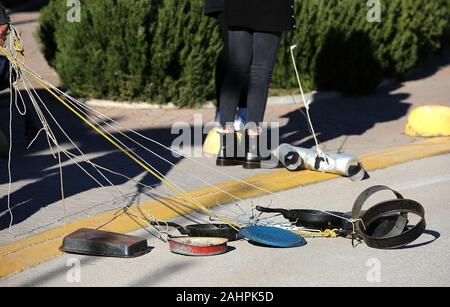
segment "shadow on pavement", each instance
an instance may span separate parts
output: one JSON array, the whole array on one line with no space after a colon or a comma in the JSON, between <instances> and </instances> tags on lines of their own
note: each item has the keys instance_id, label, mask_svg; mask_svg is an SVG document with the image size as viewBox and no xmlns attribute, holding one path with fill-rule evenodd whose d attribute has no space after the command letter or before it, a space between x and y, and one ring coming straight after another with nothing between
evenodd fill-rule
<instances>
[{"instance_id":1,"label":"shadow on pavement","mask_svg":"<svg viewBox=\"0 0 450 307\"><path fill-rule=\"evenodd\" d=\"M436 54L430 57L423 62L415 71L411 73L406 77L406 81L414 81L422 79L429 77L433 75L442 68L446 66L450 65L450 42L445 47Z\"/></svg>"},{"instance_id":2,"label":"shadow on pavement","mask_svg":"<svg viewBox=\"0 0 450 307\"><path fill-rule=\"evenodd\" d=\"M378 89L377 93L371 96L341 98L332 100L321 100L310 105L310 112L318 137L321 142L325 142L343 136L348 136L361 135L379 123L394 121L399 119L406 115L412 104L405 101L410 97L408 93L398 93L392 94L392 92L398 89L400 85L388 85ZM280 128L280 142L305 147L311 147L315 145L312 138L307 139L311 136L306 119L298 110L282 115L283 118L288 118L288 124ZM303 113L307 112L305 108L300 109Z\"/></svg>"},{"instance_id":3,"label":"shadow on pavement","mask_svg":"<svg viewBox=\"0 0 450 307\"><path fill-rule=\"evenodd\" d=\"M413 244L400 248L399 250L411 249L429 245L430 244L431 244L438 240L441 236L442 235L438 232L433 230L426 229L428 230L425 230L423 235L427 235L431 237L433 237L429 240L421 243Z\"/></svg>"},{"instance_id":4,"label":"shadow on pavement","mask_svg":"<svg viewBox=\"0 0 450 307\"><path fill-rule=\"evenodd\" d=\"M12 168L13 182L27 180L31 181L11 194L11 205L15 205L25 202L27 204L15 207L14 211L14 225L23 221L41 209L61 199L59 184L60 180L58 162L48 150L48 144L44 133L41 133L31 148L27 150L28 141L25 137L25 122L14 107L13 128L13 151ZM50 99L45 92L40 90L39 94L46 101L49 108L66 132L85 155L94 163L135 179L138 175L143 175L139 182L151 186L160 184L159 180L147 173L139 166L101 137L91 128L84 124L72 113L57 103L54 99ZM86 175L76 164L66 162L63 170L65 198L99 187L97 183ZM171 165L132 143L118 133L112 133L122 142L131 148L164 176L171 170ZM166 146L171 146L173 138L170 127L141 130L137 131L149 138L157 140ZM149 141L132 136L149 149L161 156L176 165L181 159L174 156L167 150ZM61 146L68 146L70 153L79 155L78 151L74 150L52 120L47 115L47 120L56 134ZM9 120L9 108L2 101L0 111L0 125L3 131L8 131L7 127ZM3 159L0 163L0 184L7 184L8 180L7 163ZM112 186L89 165L84 162L83 167L105 186ZM110 180L113 185L118 186L128 182L126 178L104 172ZM9 214L3 214L0 218L0 230L4 229L9 226L10 219ZM0 195L0 213L7 211L7 195ZM122 207L138 196L132 194L129 198L123 199ZM136 185L136 194L143 192L139 185ZM63 156L63 161L67 161L67 157ZM113 120L120 121L120 117Z\"/></svg>"}]
</instances>

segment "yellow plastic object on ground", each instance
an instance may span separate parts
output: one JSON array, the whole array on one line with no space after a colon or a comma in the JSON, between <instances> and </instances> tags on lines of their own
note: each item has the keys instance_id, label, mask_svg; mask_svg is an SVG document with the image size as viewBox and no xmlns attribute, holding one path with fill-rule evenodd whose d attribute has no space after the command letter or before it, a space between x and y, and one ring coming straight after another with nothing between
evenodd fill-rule
<instances>
[{"instance_id":1,"label":"yellow plastic object on ground","mask_svg":"<svg viewBox=\"0 0 450 307\"><path fill-rule=\"evenodd\" d=\"M0 159L6 159L8 158L9 150L9 143L4 133L0 129Z\"/></svg>"},{"instance_id":2,"label":"yellow plastic object on ground","mask_svg":"<svg viewBox=\"0 0 450 307\"><path fill-rule=\"evenodd\" d=\"M422 106L415 109L409 115L405 130L405 134L411 136L433 137L446 136L450 136L450 108L446 106L438 105L430 105L428 106Z\"/></svg>"},{"instance_id":3,"label":"yellow plastic object on ground","mask_svg":"<svg viewBox=\"0 0 450 307\"><path fill-rule=\"evenodd\" d=\"M203 147L203 153L207 154L208 155L217 155L220 149L220 136L218 132L218 128L215 128L211 129L206 138ZM239 142L241 142L243 137L242 132L237 132L237 137Z\"/></svg>"},{"instance_id":4,"label":"yellow plastic object on ground","mask_svg":"<svg viewBox=\"0 0 450 307\"><path fill-rule=\"evenodd\" d=\"M212 129L211 129L206 138L203 147L203 151L205 154L212 155L217 155L219 151L220 147L220 137L218 133L218 128L214 128Z\"/></svg>"}]
</instances>

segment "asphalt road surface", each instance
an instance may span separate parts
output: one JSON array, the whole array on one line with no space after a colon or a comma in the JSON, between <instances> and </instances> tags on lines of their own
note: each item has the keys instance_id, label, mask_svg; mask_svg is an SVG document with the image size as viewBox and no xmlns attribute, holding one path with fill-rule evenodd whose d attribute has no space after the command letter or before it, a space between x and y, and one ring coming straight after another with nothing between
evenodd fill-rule
<instances>
[{"instance_id":1,"label":"asphalt road surface","mask_svg":"<svg viewBox=\"0 0 450 307\"><path fill-rule=\"evenodd\" d=\"M428 227L426 233L409 248L387 251L372 249L364 245L352 248L350 241L345 239L307 239L308 244L302 248L282 249L258 247L242 241L229 244L235 249L222 256L193 258L171 254L167 245L158 241L142 230L135 233L149 238L149 244L155 247L148 255L134 259L115 259L65 255L0 281L0 286L223 286L450 286L450 264L448 260L450 255L450 154L412 162L371 173L371 178L363 182L354 183L344 178L321 183L247 201L243 205L247 210L251 202L264 205L272 202L274 207L315 208L330 210L349 211L358 194L370 185L383 184L398 190L406 197L420 202L425 207ZM392 197L384 192L370 201L370 203ZM223 208L224 213L236 208ZM79 263L79 272L74 270Z\"/></svg>"}]
</instances>

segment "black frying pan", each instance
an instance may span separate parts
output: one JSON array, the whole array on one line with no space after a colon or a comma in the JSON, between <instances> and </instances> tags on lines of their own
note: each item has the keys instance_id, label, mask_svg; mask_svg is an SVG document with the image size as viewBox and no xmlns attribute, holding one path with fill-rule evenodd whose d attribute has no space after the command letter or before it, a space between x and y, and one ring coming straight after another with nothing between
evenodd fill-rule
<instances>
[{"instance_id":1,"label":"black frying pan","mask_svg":"<svg viewBox=\"0 0 450 307\"><path fill-rule=\"evenodd\" d=\"M327 229L338 229L341 236L346 236L352 233L353 227L351 223L347 221L352 217L348 214L337 212L329 211L332 215L316 210L304 210L298 209L294 210L266 208L258 206L256 209L261 212L268 213L280 213L287 219L298 226L323 231ZM398 214L384 216L372 223L366 232L372 236L377 237L382 237L388 234L395 226L400 215ZM343 219L336 216L338 216L345 218Z\"/></svg>"},{"instance_id":2,"label":"black frying pan","mask_svg":"<svg viewBox=\"0 0 450 307\"><path fill-rule=\"evenodd\" d=\"M261 212L268 213L278 213L282 214L284 218L288 219L290 222L294 223L298 226L307 228L321 230L332 229L336 229L343 230L352 229L352 224L344 219L350 219L350 216L340 212L335 212L329 211L332 215L316 210L302 210L298 209L294 210L280 209L276 209L268 208L257 206L256 209Z\"/></svg>"},{"instance_id":3,"label":"black frying pan","mask_svg":"<svg viewBox=\"0 0 450 307\"><path fill-rule=\"evenodd\" d=\"M230 241L234 241L242 239L238 231L233 228L229 225L225 224L195 224L184 227L178 224L171 222L150 222L154 226L167 226L176 228L182 235L186 235L190 237L208 237L225 238Z\"/></svg>"}]
</instances>

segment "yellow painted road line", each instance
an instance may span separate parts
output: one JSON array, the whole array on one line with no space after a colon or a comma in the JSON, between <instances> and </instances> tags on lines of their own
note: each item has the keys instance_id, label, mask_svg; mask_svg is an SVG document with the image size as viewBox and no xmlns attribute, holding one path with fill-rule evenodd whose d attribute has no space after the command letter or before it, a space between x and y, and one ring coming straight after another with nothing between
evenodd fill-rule
<instances>
[{"instance_id":1,"label":"yellow painted road line","mask_svg":"<svg viewBox=\"0 0 450 307\"><path fill-rule=\"evenodd\" d=\"M40 233L33 236L0 246L0 277L5 277L9 275L37 265L61 254L58 249L65 234L65 228L63 226ZM122 211L106 213L74 222L68 225L68 232L72 232L81 228L91 228L122 233L128 233L139 229L142 225L141 219L146 219L145 211L150 212L159 219L166 220L172 219L184 214L188 214L197 208L176 201L175 197L167 199L151 201L134 207L131 213L140 212L140 217L131 216ZM450 153L450 137L445 137L426 140L385 150L377 153L360 156L361 160L368 171L372 171L423 158ZM247 182L273 192L281 191L312 184L339 177L336 175L307 171L291 172L284 170L278 170L266 174L258 175L243 180ZM230 196L211 187L191 191L189 195L203 204L207 208L213 207L218 203L227 203L232 201ZM241 198L245 199L261 196L264 192L236 181L232 181L218 185L221 189Z\"/></svg>"}]
</instances>

